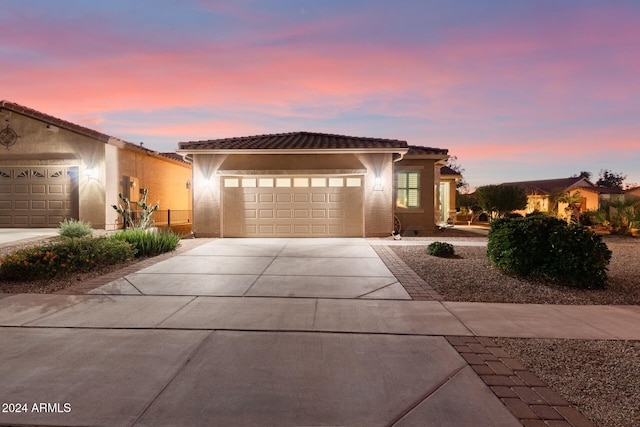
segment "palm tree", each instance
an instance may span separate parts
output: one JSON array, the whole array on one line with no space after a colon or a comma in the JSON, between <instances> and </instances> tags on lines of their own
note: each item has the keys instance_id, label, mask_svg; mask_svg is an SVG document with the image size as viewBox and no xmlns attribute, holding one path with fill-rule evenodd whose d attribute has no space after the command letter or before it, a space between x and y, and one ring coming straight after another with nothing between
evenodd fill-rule
<instances>
[{"instance_id":1,"label":"palm tree","mask_svg":"<svg viewBox=\"0 0 640 427\"><path fill-rule=\"evenodd\" d=\"M567 205L565 211L568 215L568 222L580 223L581 210L581 206L584 200L584 199L578 190L572 194L569 192L565 193L557 199L557 202L566 203Z\"/></svg>"}]
</instances>

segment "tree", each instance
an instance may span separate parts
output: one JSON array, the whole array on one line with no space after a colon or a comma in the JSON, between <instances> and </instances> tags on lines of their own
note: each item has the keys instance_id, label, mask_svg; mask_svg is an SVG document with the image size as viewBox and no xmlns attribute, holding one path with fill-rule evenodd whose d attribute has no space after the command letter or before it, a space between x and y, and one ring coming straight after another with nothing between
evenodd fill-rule
<instances>
[{"instance_id":1,"label":"tree","mask_svg":"<svg viewBox=\"0 0 640 427\"><path fill-rule=\"evenodd\" d=\"M572 178L584 178L588 180L591 179L592 175L592 173L587 171L582 171L578 174L576 174L571 177Z\"/></svg>"},{"instance_id":2,"label":"tree","mask_svg":"<svg viewBox=\"0 0 640 427\"><path fill-rule=\"evenodd\" d=\"M602 169L598 180L596 183L597 186L622 189L624 180L628 177L620 173L616 173L606 169Z\"/></svg>"},{"instance_id":3,"label":"tree","mask_svg":"<svg viewBox=\"0 0 640 427\"><path fill-rule=\"evenodd\" d=\"M456 197L456 209L467 215L468 223L471 224L474 220L478 218L482 211L482 207L478 203L475 193L473 194L458 194Z\"/></svg>"},{"instance_id":4,"label":"tree","mask_svg":"<svg viewBox=\"0 0 640 427\"><path fill-rule=\"evenodd\" d=\"M527 205L527 196L526 191L523 187L508 185L489 185L480 187L476 191L476 195L478 203L485 211L490 212L492 217L498 216L503 217L511 211L525 209Z\"/></svg>"},{"instance_id":5,"label":"tree","mask_svg":"<svg viewBox=\"0 0 640 427\"><path fill-rule=\"evenodd\" d=\"M465 170L458 162L457 156L450 156L446 163L448 167L462 176L462 175ZM469 186L465 179L463 178L456 182L456 189L462 192L468 190Z\"/></svg>"}]
</instances>

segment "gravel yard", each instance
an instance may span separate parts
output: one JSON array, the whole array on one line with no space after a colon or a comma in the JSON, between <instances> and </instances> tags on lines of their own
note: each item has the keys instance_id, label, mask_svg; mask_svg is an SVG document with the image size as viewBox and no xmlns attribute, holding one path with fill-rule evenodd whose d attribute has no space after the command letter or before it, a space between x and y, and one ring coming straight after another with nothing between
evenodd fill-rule
<instances>
[{"instance_id":1,"label":"gravel yard","mask_svg":"<svg viewBox=\"0 0 640 427\"><path fill-rule=\"evenodd\" d=\"M609 287L605 290L579 290L538 280L525 280L505 275L488 263L485 247L456 246L456 258L446 259L433 257L426 254L426 245L414 246L394 246L393 250L421 277L448 301L534 303L589 305L598 304L640 305L640 239L636 239L608 236L603 239L613 253L609 269ZM623 341L495 338L496 342L575 406L586 416L599 426L640 427L640 341Z\"/></svg>"}]
</instances>

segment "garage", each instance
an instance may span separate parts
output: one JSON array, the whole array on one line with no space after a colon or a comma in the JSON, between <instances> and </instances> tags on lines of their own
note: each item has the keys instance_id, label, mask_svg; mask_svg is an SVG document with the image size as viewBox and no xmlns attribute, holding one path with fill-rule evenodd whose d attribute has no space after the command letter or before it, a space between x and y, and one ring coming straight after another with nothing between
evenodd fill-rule
<instances>
[{"instance_id":1,"label":"garage","mask_svg":"<svg viewBox=\"0 0 640 427\"><path fill-rule=\"evenodd\" d=\"M56 166L46 167L15 166L0 168L0 227L40 228L57 227L61 221L67 218L77 218L77 167Z\"/></svg>"},{"instance_id":2,"label":"garage","mask_svg":"<svg viewBox=\"0 0 640 427\"><path fill-rule=\"evenodd\" d=\"M222 228L224 237L363 237L363 176L225 176L220 178L222 191Z\"/></svg>"}]
</instances>

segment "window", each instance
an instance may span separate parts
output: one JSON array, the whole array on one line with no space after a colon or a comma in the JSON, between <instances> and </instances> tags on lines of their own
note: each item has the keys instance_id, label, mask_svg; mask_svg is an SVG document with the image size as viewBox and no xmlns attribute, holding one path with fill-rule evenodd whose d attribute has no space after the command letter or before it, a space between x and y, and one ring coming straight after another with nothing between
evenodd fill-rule
<instances>
[{"instance_id":1,"label":"window","mask_svg":"<svg viewBox=\"0 0 640 427\"><path fill-rule=\"evenodd\" d=\"M403 208L420 208L420 172L399 172L397 175L397 195L396 206Z\"/></svg>"}]
</instances>

